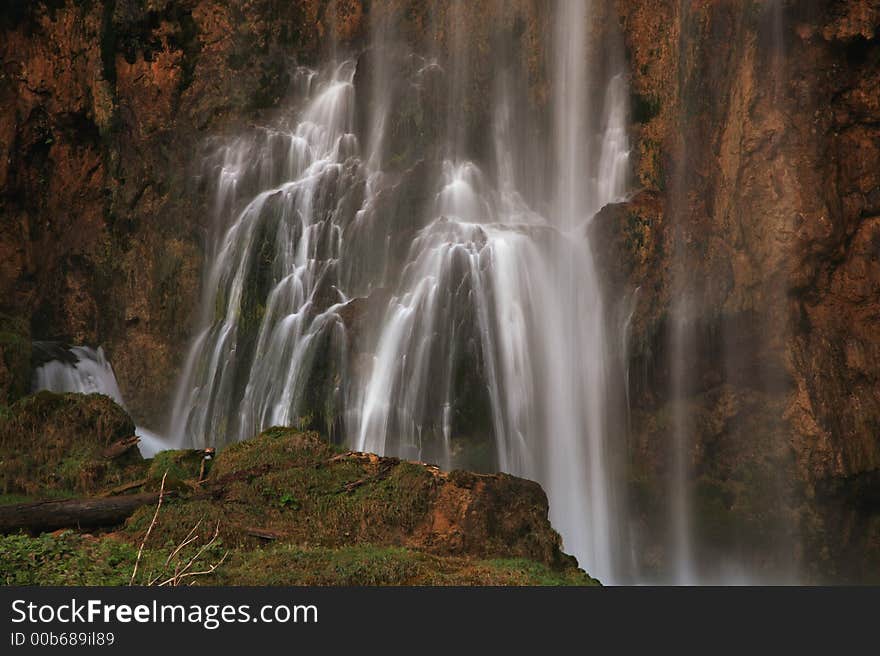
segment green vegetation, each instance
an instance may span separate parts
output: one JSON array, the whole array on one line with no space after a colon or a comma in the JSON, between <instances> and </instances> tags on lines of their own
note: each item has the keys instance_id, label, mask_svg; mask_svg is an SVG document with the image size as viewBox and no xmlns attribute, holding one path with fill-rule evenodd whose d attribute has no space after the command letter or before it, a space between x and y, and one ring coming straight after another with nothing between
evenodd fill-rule
<instances>
[{"instance_id":1,"label":"green vegetation","mask_svg":"<svg viewBox=\"0 0 880 656\"><path fill-rule=\"evenodd\" d=\"M399 547L383 547L366 544L336 548L302 548L291 544L256 550L243 557L234 559L217 572L217 584L237 585L244 580L253 585L541 585L597 585L596 581L579 570L555 571L545 565L525 560L485 560L436 556Z\"/></svg>"},{"instance_id":2,"label":"green vegetation","mask_svg":"<svg viewBox=\"0 0 880 656\"><path fill-rule=\"evenodd\" d=\"M275 426L246 442L230 445L209 462L196 450L166 451L145 462L135 448L113 459L103 452L113 441L130 436L134 428L126 413L105 396L40 393L15 403L0 424L0 505L69 496L120 494L159 489L164 476L166 494L155 522L156 506L143 506L112 533L82 534L69 531L32 536L22 534L0 537L0 583L19 585L127 585L136 566L138 546L145 544L135 577L135 584L158 584L186 572L199 572L174 583L249 585L590 585L596 583L559 551L559 537L547 524L546 498L537 485L507 476L486 476L458 471L445 474L420 464L348 452L323 440L320 434Z\"/></svg>"},{"instance_id":3,"label":"green vegetation","mask_svg":"<svg viewBox=\"0 0 880 656\"><path fill-rule=\"evenodd\" d=\"M25 321L0 314L0 421L4 413L4 404L14 401L27 393L30 387L31 363L31 342L29 329Z\"/></svg>"},{"instance_id":4,"label":"green vegetation","mask_svg":"<svg viewBox=\"0 0 880 656\"><path fill-rule=\"evenodd\" d=\"M188 491L191 487L190 481L196 481L200 474L204 456L200 450L171 450L157 453L149 462L149 467L146 474L146 481L143 488L147 490L158 490L164 475L166 490L173 490Z\"/></svg>"},{"instance_id":5,"label":"green vegetation","mask_svg":"<svg viewBox=\"0 0 880 656\"><path fill-rule=\"evenodd\" d=\"M23 535L0 536L0 584L9 585L120 585L128 583L137 550L132 544L117 540L88 538L68 531L58 535L46 534L35 537Z\"/></svg>"},{"instance_id":6,"label":"green vegetation","mask_svg":"<svg viewBox=\"0 0 880 656\"><path fill-rule=\"evenodd\" d=\"M463 558L441 557L399 547L386 547L367 544L332 548L310 548L287 544L234 553L211 574L190 577L187 581L199 585L246 585L269 586L294 585L567 585L590 586L598 583L580 570L556 571L543 564L521 559L486 560ZM110 537L103 539L79 535L69 531L57 535L47 534L36 537L17 535L0 537L0 585L127 585L138 554L135 544ZM138 568L137 585L155 581L158 574L173 574L173 569L164 565L174 547L170 544L161 549L146 549ZM225 550L222 543L214 543L196 560L192 572L207 569L222 558ZM190 549L181 560L194 555Z\"/></svg>"}]
</instances>

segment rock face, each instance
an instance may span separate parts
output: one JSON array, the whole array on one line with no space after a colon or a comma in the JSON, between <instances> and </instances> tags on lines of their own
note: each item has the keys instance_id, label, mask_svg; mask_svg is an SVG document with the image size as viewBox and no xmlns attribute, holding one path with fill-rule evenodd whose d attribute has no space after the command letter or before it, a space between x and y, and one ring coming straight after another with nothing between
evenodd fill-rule
<instances>
[{"instance_id":1,"label":"rock face","mask_svg":"<svg viewBox=\"0 0 880 656\"><path fill-rule=\"evenodd\" d=\"M629 488L641 575L660 576L671 557L668 533L676 435L683 439L698 560L707 568L728 556L760 573L787 571L798 580L864 581L880 572L880 511L877 492L880 451L880 8L876 0L611 0L595 4L621 27L630 69L634 194L628 203L605 208L590 227L616 331L626 317L625 398ZM0 17L0 313L11 318L0 322L0 404L10 403L27 389L27 343L33 338L105 344L133 415L148 425L166 408L198 293L207 202L194 161L210 137L263 117L284 101L290 58L310 64L333 42L363 50L371 23L396 15L404 38L425 51L457 48L443 28L449 3L345 1L217 0L102 0L91 3L13 0ZM486 28L495 18L494 3L463 3L473 72L463 83L462 128L469 139L487 138L483 53L493 47ZM517 0L503 27L518 37L535 111L541 111L549 94L541 42L548 30L539 1ZM389 144L408 167L433 138L426 132L416 146L396 138L393 126ZM369 52L358 62L358 102L368 102ZM414 105L432 107L429 79ZM396 113L402 122L425 120L402 106ZM403 122L398 136L418 132Z\"/></svg>"},{"instance_id":2,"label":"rock face","mask_svg":"<svg viewBox=\"0 0 880 656\"><path fill-rule=\"evenodd\" d=\"M167 1L31 2L12 0L0 13L0 102L0 311L34 326L33 338L106 345L131 410L140 421L156 422L164 409L189 331L190 312L198 293L205 211L193 163L208 134L255 119L286 95L290 55L306 62L314 58L320 36L329 30L325 2L235 1ZM343 39L355 31L360 3L340 3L354 6L335 26ZM0 387L6 375L0 365Z\"/></svg>"},{"instance_id":3,"label":"rock face","mask_svg":"<svg viewBox=\"0 0 880 656\"><path fill-rule=\"evenodd\" d=\"M663 529L655 521L657 490L669 489L671 437L678 430L688 437L687 465L696 481L693 497L695 530L706 555L725 540L737 545L737 557L750 562L762 552L768 572L788 562L807 580L863 580L876 576L880 521L875 478L880 464L880 237L878 231L880 188L880 92L880 15L876 2L754 2L746 9L739 2L617 2L630 55L639 158L634 172L643 190L624 206L604 210L595 227L607 266L623 260L626 280L609 280L610 293L625 296L638 286L630 339L632 494L643 499L641 512L647 571L665 559ZM676 404L686 405L689 425L675 426Z\"/></svg>"}]
</instances>

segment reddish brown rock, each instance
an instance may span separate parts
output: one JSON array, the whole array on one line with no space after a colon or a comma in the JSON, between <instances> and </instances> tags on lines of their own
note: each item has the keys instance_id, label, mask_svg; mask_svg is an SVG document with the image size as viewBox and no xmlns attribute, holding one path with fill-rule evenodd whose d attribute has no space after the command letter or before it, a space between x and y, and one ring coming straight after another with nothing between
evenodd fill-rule
<instances>
[{"instance_id":1,"label":"reddish brown rock","mask_svg":"<svg viewBox=\"0 0 880 656\"><path fill-rule=\"evenodd\" d=\"M625 281L617 280L618 295L653 288L650 303L638 302L631 325L630 383L636 488L649 479L654 492L668 490L672 362L678 361L686 384L682 392L694 423L688 466L701 483L694 501L705 506L707 485L726 489L717 513L729 519L748 505L735 489L736 471L760 471L768 453L777 453L779 479L790 479L779 493L792 542L805 545L795 558L803 576L864 581L876 568L878 508L854 499L871 497L869 482L880 467L880 239L876 236L880 197L880 92L880 15L875 1L754 3L748 12L741 3L723 0L689 3L647 0L617 3L630 56L637 159L634 168L639 183L663 199L662 217L644 220L666 228L665 248L647 252L643 242L626 239L628 218L647 214L637 195L632 211L606 209L597 220L625 222L598 232L599 251L610 245L608 260L628 263ZM674 351L673 324L686 315L685 349ZM756 504L737 522L741 529L770 506ZM651 549L664 549L660 526ZM764 417L760 423L749 423L743 413ZM740 454L726 465L722 452ZM697 517L697 531L711 520Z\"/></svg>"}]
</instances>

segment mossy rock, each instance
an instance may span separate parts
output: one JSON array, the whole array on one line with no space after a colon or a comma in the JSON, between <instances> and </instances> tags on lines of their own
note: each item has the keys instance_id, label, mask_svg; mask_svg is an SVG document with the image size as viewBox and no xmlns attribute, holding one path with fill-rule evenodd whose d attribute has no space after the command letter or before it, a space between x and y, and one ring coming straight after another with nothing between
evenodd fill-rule
<instances>
[{"instance_id":1,"label":"mossy rock","mask_svg":"<svg viewBox=\"0 0 880 656\"><path fill-rule=\"evenodd\" d=\"M342 452L342 449L327 442L317 432L301 432L296 429L276 426L266 429L255 438L230 445L218 453L209 478L216 479L257 469L266 465L281 464L288 467L313 465Z\"/></svg>"},{"instance_id":2,"label":"mossy rock","mask_svg":"<svg viewBox=\"0 0 880 656\"><path fill-rule=\"evenodd\" d=\"M124 411L105 396L41 393L14 403L9 417L0 424L0 466L6 502L110 492L114 488L156 489L166 474L165 489L177 491L163 502L159 519L152 528L136 582L146 583L167 575L167 558L185 541L195 551L213 536L215 540L201 556L200 569L224 557L223 569L197 583L241 585L568 585L587 585L594 582L560 548L560 538L548 523L546 496L537 484L501 474L444 473L432 466L344 450L325 441L319 434L276 427L220 452L200 483L204 453L194 450L166 451L145 462L135 449L118 459L106 460L101 453L113 441L132 434L134 427ZM130 517L121 531L99 538L69 534L0 538L0 572L5 572L6 584L123 584L128 581L136 553L155 515L155 506L143 506Z\"/></svg>"},{"instance_id":3,"label":"mossy rock","mask_svg":"<svg viewBox=\"0 0 880 656\"><path fill-rule=\"evenodd\" d=\"M144 490L158 490L161 486L161 481L165 476L165 490L186 490L199 479L205 454L200 450L170 450L157 453L149 462L149 467L147 471L147 481L144 486ZM205 462L206 470L209 463Z\"/></svg>"},{"instance_id":4,"label":"mossy rock","mask_svg":"<svg viewBox=\"0 0 880 656\"><path fill-rule=\"evenodd\" d=\"M0 422L0 492L27 495L44 498L62 495L88 494L142 477L146 468L138 449L133 447L120 457L108 459L103 456L104 450L115 441L135 435L135 427L127 413L111 399L105 395L59 394L44 391L21 399L12 405Z\"/></svg>"},{"instance_id":5,"label":"mossy rock","mask_svg":"<svg viewBox=\"0 0 880 656\"><path fill-rule=\"evenodd\" d=\"M546 497L537 484L505 475L484 475L458 471L446 474L431 466L342 450L315 434L275 426L250 441L235 444L219 453L200 484L203 452L191 450L161 452L152 461L139 460L123 467L100 461L100 449L133 427L125 414L106 397L46 394L28 398L13 407L12 418L1 427L4 482L26 490L7 490L8 503L63 494L104 492L121 483L154 490L167 472L165 489L178 491L165 499L145 547L136 583L147 583L169 576L168 556L186 541L176 558L197 557L200 571L223 559L223 565L214 574L187 582L202 584L255 585L585 585L596 583L560 550L560 538L548 523ZM137 552L157 509L148 504L135 512L120 531L100 537L72 534L0 537L0 583L29 585L126 584L130 578ZM40 455L26 460L13 456L20 453ZM89 485L82 484L82 472L89 472Z\"/></svg>"},{"instance_id":6,"label":"mossy rock","mask_svg":"<svg viewBox=\"0 0 880 656\"><path fill-rule=\"evenodd\" d=\"M325 441L319 434L275 427L248 441L229 446L217 455L197 497L183 496L169 499L162 509L163 518L154 528L150 538L160 544L178 544L195 525L218 526L225 545L237 551L258 548L268 540L314 548L337 548L355 543L410 548L435 555L487 559L509 557L538 561L558 571L577 569L575 560L560 551L561 540L547 521L547 498L538 484L502 474L445 473L424 464L346 451ZM146 506L133 513L123 532L134 542L143 537L154 511ZM170 454L150 467L153 480L180 459L180 455ZM196 464L192 457L187 474L194 473Z\"/></svg>"}]
</instances>

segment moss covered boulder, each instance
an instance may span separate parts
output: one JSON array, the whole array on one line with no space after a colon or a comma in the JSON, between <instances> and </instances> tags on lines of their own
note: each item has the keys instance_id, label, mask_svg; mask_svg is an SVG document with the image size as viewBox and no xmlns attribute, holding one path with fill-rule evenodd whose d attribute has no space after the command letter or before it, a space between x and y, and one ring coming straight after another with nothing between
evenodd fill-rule
<instances>
[{"instance_id":1,"label":"moss covered boulder","mask_svg":"<svg viewBox=\"0 0 880 656\"><path fill-rule=\"evenodd\" d=\"M158 541L181 541L199 520L218 527L226 545L250 549L271 540L311 546L330 547L365 543L410 548L438 555L490 558L523 558L558 568L576 567L575 560L561 551L561 539L549 523L547 498L539 484L504 474L476 474L458 471L446 473L433 466L343 450L323 440L317 433L304 433L285 428L272 428L253 439L233 445L218 454L199 495L170 501L153 533ZM144 508L133 516L126 530L136 536L146 530L152 516L151 508Z\"/></svg>"},{"instance_id":2,"label":"moss covered boulder","mask_svg":"<svg viewBox=\"0 0 880 656\"><path fill-rule=\"evenodd\" d=\"M145 465L137 448L130 448L120 456L110 458L104 453L111 444L135 434L135 426L126 412L111 399L105 395L60 394L40 392L16 401L0 419L0 492L42 498L69 495L85 495L126 482L143 475Z\"/></svg>"}]
</instances>

